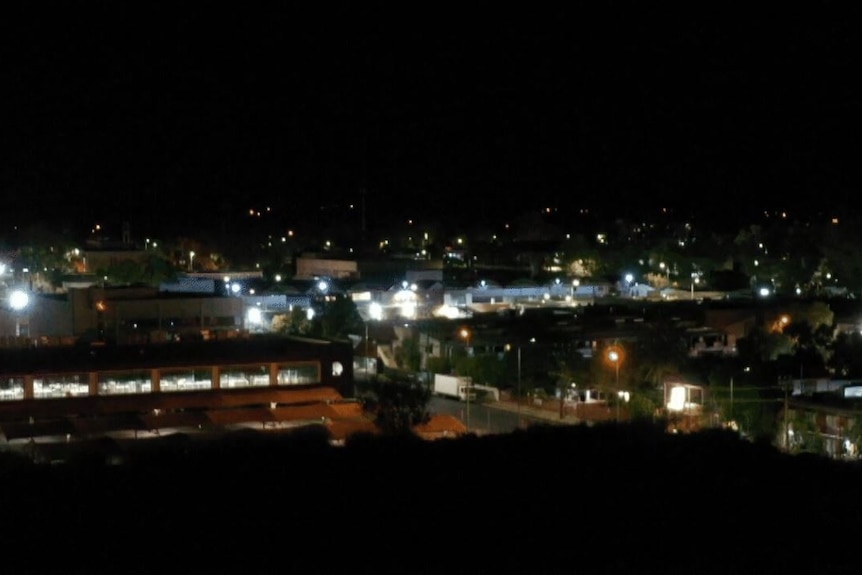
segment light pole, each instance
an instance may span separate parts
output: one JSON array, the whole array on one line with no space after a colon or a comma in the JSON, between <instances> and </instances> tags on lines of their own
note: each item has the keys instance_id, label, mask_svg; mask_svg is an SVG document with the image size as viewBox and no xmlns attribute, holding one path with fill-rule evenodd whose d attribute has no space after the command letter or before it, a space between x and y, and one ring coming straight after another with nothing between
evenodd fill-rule
<instances>
[{"instance_id":1,"label":"light pole","mask_svg":"<svg viewBox=\"0 0 862 575\"><path fill-rule=\"evenodd\" d=\"M521 348L520 344L517 348L517 369L516 392L515 398L516 404L516 408L518 424L520 427L520 404L521 382ZM506 344L506 348L507 352L512 350L511 344Z\"/></svg>"},{"instance_id":2,"label":"light pole","mask_svg":"<svg viewBox=\"0 0 862 575\"><path fill-rule=\"evenodd\" d=\"M695 299L694 294L694 288L695 284L699 283L699 278L696 273L693 272L691 275L691 298L692 302Z\"/></svg>"},{"instance_id":3,"label":"light pole","mask_svg":"<svg viewBox=\"0 0 862 575\"><path fill-rule=\"evenodd\" d=\"M194 251L190 251L189 254L189 272L193 272L193 262L195 255L196 255Z\"/></svg>"},{"instance_id":4,"label":"light pole","mask_svg":"<svg viewBox=\"0 0 862 575\"><path fill-rule=\"evenodd\" d=\"M521 347L519 344L517 351L517 399L516 397L517 405L517 412L518 426L520 426L520 422L521 390Z\"/></svg>"},{"instance_id":5,"label":"light pole","mask_svg":"<svg viewBox=\"0 0 862 575\"><path fill-rule=\"evenodd\" d=\"M576 289L579 285L579 281L577 278L572 280L571 285L571 290L570 292L571 296L571 300L574 305L575 301L575 293Z\"/></svg>"},{"instance_id":6,"label":"light pole","mask_svg":"<svg viewBox=\"0 0 862 575\"><path fill-rule=\"evenodd\" d=\"M460 332L460 336L465 340L465 351L467 356L471 355L470 354L470 331L466 328L462 328Z\"/></svg>"},{"instance_id":7,"label":"light pole","mask_svg":"<svg viewBox=\"0 0 862 575\"><path fill-rule=\"evenodd\" d=\"M465 399L466 403L466 411L465 424L467 432L469 432L470 426L470 405L471 385L472 381L468 379L466 387ZM462 328L460 332L461 337L465 339L465 350L469 358L469 345L470 331L466 328Z\"/></svg>"},{"instance_id":8,"label":"light pole","mask_svg":"<svg viewBox=\"0 0 862 575\"><path fill-rule=\"evenodd\" d=\"M616 411L616 420L619 421L619 405L622 395L620 395L619 374L619 370L622 359L622 351L616 346L612 346L607 353L607 360L613 364L615 369L615 387L617 392Z\"/></svg>"},{"instance_id":9,"label":"light pole","mask_svg":"<svg viewBox=\"0 0 862 575\"><path fill-rule=\"evenodd\" d=\"M17 337L21 335L21 313L29 306L29 295L25 291L18 289L11 291L9 298L9 304L15 317L15 336ZM28 326L28 336L29 334L29 324Z\"/></svg>"}]
</instances>

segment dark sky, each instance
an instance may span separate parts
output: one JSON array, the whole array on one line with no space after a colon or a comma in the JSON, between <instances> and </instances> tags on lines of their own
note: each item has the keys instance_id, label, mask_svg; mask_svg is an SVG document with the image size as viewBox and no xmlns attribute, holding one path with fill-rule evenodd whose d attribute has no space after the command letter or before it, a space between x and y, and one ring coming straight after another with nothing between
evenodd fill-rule
<instances>
[{"instance_id":1,"label":"dark sky","mask_svg":"<svg viewBox=\"0 0 862 575\"><path fill-rule=\"evenodd\" d=\"M272 206L294 217L323 203L357 202L364 187L374 217L443 216L480 219L546 205L637 211L661 205L730 216L747 207L792 207L810 210L813 197L831 209L859 190L860 34L855 18L833 2L813 3L797 13L720 10L721 3L702 3L697 12L670 10L660 14L644 3L608 3L602 12L577 3L525 12L475 11L471 14L423 14L419 7L402 13L329 7L315 14L266 4L201 15L198 4L82 3L49 13L25 10L1 23L0 180L8 216L52 222L65 218L83 223L108 218L131 220L137 229L224 218L243 208Z\"/></svg>"}]
</instances>

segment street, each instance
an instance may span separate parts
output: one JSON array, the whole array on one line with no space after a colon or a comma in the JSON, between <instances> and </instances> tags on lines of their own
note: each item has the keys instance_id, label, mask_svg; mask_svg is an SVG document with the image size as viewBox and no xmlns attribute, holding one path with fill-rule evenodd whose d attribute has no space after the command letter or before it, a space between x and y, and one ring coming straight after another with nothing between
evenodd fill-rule
<instances>
[{"instance_id":1,"label":"street","mask_svg":"<svg viewBox=\"0 0 862 575\"><path fill-rule=\"evenodd\" d=\"M567 415L561 422L557 411L523 406L519 407L511 402L500 401L489 404L459 401L459 400L434 396L429 403L429 409L432 413L450 415L456 417L466 425L470 431L480 434L487 433L509 433L521 427L536 423L553 424L565 423L570 424L578 422L571 415Z\"/></svg>"}]
</instances>

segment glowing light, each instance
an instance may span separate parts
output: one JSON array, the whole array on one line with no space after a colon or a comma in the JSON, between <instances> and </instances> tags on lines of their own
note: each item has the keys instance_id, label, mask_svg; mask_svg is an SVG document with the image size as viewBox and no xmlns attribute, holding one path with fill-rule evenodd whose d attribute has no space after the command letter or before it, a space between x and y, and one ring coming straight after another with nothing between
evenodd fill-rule
<instances>
[{"instance_id":1,"label":"glowing light","mask_svg":"<svg viewBox=\"0 0 862 575\"><path fill-rule=\"evenodd\" d=\"M676 386L670 390L670 397L667 406L668 409L672 411L680 411L684 410L686 403L686 391L684 387Z\"/></svg>"},{"instance_id":2,"label":"glowing light","mask_svg":"<svg viewBox=\"0 0 862 575\"><path fill-rule=\"evenodd\" d=\"M454 306L448 305L443 305L438 308L434 311L434 315L440 317L444 317L450 319L455 319L463 316L462 312L458 308Z\"/></svg>"},{"instance_id":3,"label":"glowing light","mask_svg":"<svg viewBox=\"0 0 862 575\"><path fill-rule=\"evenodd\" d=\"M29 303L29 295L25 292L21 290L14 290L9 297L9 304L13 310L21 310L25 308Z\"/></svg>"},{"instance_id":4,"label":"glowing light","mask_svg":"<svg viewBox=\"0 0 862 575\"><path fill-rule=\"evenodd\" d=\"M418 304L418 297L416 293L409 288L405 288L398 291L393 297L393 304L399 307L401 316L407 318L415 318L416 316ZM408 282L404 282L405 286Z\"/></svg>"},{"instance_id":5,"label":"glowing light","mask_svg":"<svg viewBox=\"0 0 862 575\"><path fill-rule=\"evenodd\" d=\"M372 302L369 306L369 317L374 320L381 320L383 316L383 309L380 303L376 302Z\"/></svg>"},{"instance_id":6,"label":"glowing light","mask_svg":"<svg viewBox=\"0 0 862 575\"><path fill-rule=\"evenodd\" d=\"M256 307L250 307L247 312L247 319L250 324L254 325L258 325L262 324L262 313L260 309Z\"/></svg>"}]
</instances>

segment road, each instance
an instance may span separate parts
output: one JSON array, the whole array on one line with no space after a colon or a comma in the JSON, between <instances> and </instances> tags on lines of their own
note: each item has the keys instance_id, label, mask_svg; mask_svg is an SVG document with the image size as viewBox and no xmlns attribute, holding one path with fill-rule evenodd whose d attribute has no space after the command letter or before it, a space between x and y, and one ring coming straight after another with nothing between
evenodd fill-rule
<instances>
[{"instance_id":1,"label":"road","mask_svg":"<svg viewBox=\"0 0 862 575\"><path fill-rule=\"evenodd\" d=\"M518 406L507 402L496 402L492 404L470 403L460 401L455 399L435 397L430 400L429 407L432 413L450 415L456 417L466 425L471 432L482 433L508 433L532 423L561 423L556 412L523 407L519 410ZM562 423L576 423L571 417L566 417Z\"/></svg>"}]
</instances>

